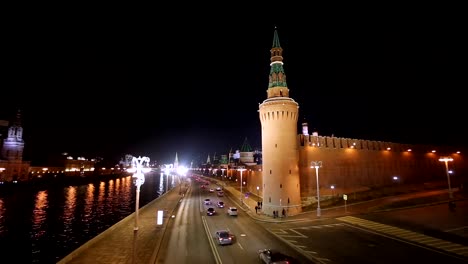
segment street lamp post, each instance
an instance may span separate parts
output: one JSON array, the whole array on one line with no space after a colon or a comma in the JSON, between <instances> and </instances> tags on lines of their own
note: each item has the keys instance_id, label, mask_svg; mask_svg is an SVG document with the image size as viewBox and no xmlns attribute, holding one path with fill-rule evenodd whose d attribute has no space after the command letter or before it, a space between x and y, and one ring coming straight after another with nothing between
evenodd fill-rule
<instances>
[{"instance_id":1,"label":"street lamp post","mask_svg":"<svg viewBox=\"0 0 468 264\"><path fill-rule=\"evenodd\" d=\"M128 171L134 172L133 177L137 179L135 179L136 191L135 214L134 235L133 258L133 263L136 263L136 247L137 249L136 239L139 227L139 205L140 187L145 181L144 173L149 171L148 167L143 167L149 165L150 158L146 157L141 157L137 157L139 158L133 157L132 162L132 168Z\"/></svg>"},{"instance_id":2,"label":"street lamp post","mask_svg":"<svg viewBox=\"0 0 468 264\"><path fill-rule=\"evenodd\" d=\"M259 186L256 187L257 191L258 203L260 201L259 192Z\"/></svg>"},{"instance_id":3,"label":"street lamp post","mask_svg":"<svg viewBox=\"0 0 468 264\"><path fill-rule=\"evenodd\" d=\"M147 172L147 169L142 166L148 166L150 159L147 157L133 157L132 164L133 169L136 173L132 175L137 179L135 179L136 191L136 195L135 216L135 221L134 230L136 231L138 230L139 206L140 186L144 183L145 179L144 174L144 172Z\"/></svg>"},{"instance_id":4,"label":"street lamp post","mask_svg":"<svg viewBox=\"0 0 468 264\"><path fill-rule=\"evenodd\" d=\"M247 170L242 166L241 166L236 170L240 171L240 197L241 205L243 202L243 189L242 191L243 186L243 182L242 175L243 171Z\"/></svg>"},{"instance_id":5,"label":"street lamp post","mask_svg":"<svg viewBox=\"0 0 468 264\"><path fill-rule=\"evenodd\" d=\"M451 187L450 176L449 170L448 167L448 162L452 162L453 160L453 158L449 157L442 157L438 160L445 163L446 172L448 184L449 196L450 199L453 199L453 195Z\"/></svg>"},{"instance_id":6,"label":"street lamp post","mask_svg":"<svg viewBox=\"0 0 468 264\"><path fill-rule=\"evenodd\" d=\"M320 201L319 184L319 179L318 170L322 165L322 161L312 161L311 164L311 168L315 168L316 173L316 177L317 193L317 217L319 217L321 216Z\"/></svg>"},{"instance_id":7,"label":"street lamp post","mask_svg":"<svg viewBox=\"0 0 468 264\"><path fill-rule=\"evenodd\" d=\"M221 178L222 181L224 181L223 176L224 178L224 172L226 169L225 168L221 168L222 173Z\"/></svg>"}]
</instances>

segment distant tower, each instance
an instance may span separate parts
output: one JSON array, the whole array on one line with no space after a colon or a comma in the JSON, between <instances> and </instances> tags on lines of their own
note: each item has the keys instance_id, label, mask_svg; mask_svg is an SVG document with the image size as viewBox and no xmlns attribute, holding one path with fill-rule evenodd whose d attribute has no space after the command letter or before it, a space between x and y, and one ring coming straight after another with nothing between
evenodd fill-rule
<instances>
[{"instance_id":1,"label":"distant tower","mask_svg":"<svg viewBox=\"0 0 468 264\"><path fill-rule=\"evenodd\" d=\"M207 159L206 164L211 164L210 156L209 153Z\"/></svg>"},{"instance_id":2,"label":"distant tower","mask_svg":"<svg viewBox=\"0 0 468 264\"><path fill-rule=\"evenodd\" d=\"M309 134L308 129L308 124L304 119L304 122L302 124L302 134L306 136L310 135Z\"/></svg>"},{"instance_id":3,"label":"distant tower","mask_svg":"<svg viewBox=\"0 0 468 264\"><path fill-rule=\"evenodd\" d=\"M253 153L254 155L254 153L246 137L241 147L240 152L240 162L246 164L253 163L254 161Z\"/></svg>"},{"instance_id":4,"label":"distant tower","mask_svg":"<svg viewBox=\"0 0 468 264\"><path fill-rule=\"evenodd\" d=\"M20 110L18 110L15 118L8 130L8 134L3 143L2 153L2 157L7 160L14 160L21 161L23 157L24 143L22 136L23 136L23 131L21 119L21 114Z\"/></svg>"},{"instance_id":5,"label":"distant tower","mask_svg":"<svg viewBox=\"0 0 468 264\"><path fill-rule=\"evenodd\" d=\"M177 169L179 165L178 156L177 152L176 151L174 163L174 168Z\"/></svg>"},{"instance_id":6,"label":"distant tower","mask_svg":"<svg viewBox=\"0 0 468 264\"><path fill-rule=\"evenodd\" d=\"M289 90L287 86L285 73L283 67L282 49L280 45L278 34L275 28L271 52L269 82L267 93L267 99L262 102L259 106L259 115L261 124L262 140L262 150L263 162L262 166L263 184L263 211L267 214L272 215L274 210L278 211L281 215L283 208L290 215L296 215L302 211L300 189L300 178L298 164L297 128L299 104L289 97Z\"/></svg>"}]
</instances>

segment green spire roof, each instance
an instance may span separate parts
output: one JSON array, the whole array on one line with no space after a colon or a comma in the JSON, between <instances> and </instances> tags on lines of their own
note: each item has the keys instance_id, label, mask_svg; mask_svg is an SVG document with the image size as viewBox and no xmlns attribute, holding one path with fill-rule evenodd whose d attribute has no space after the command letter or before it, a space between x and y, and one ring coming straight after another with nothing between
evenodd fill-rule
<instances>
[{"instance_id":1,"label":"green spire roof","mask_svg":"<svg viewBox=\"0 0 468 264\"><path fill-rule=\"evenodd\" d=\"M252 149L248 142L247 138L246 137L241 147L240 152L252 152Z\"/></svg>"},{"instance_id":2,"label":"green spire roof","mask_svg":"<svg viewBox=\"0 0 468 264\"><path fill-rule=\"evenodd\" d=\"M275 26L273 41L273 45L271 49L271 59L269 79L269 83L268 88L276 87L287 87L286 76L283 66L282 48L281 48L277 29Z\"/></svg>"},{"instance_id":3,"label":"green spire roof","mask_svg":"<svg viewBox=\"0 0 468 264\"><path fill-rule=\"evenodd\" d=\"M275 26L274 34L273 43L272 47L275 48L281 48L278 34L276 27Z\"/></svg>"}]
</instances>

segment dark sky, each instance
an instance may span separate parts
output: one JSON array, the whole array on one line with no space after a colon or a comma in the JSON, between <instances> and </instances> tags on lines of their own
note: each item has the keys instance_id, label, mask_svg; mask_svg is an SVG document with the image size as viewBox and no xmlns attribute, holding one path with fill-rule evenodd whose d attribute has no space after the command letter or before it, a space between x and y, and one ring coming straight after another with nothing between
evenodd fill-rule
<instances>
[{"instance_id":1,"label":"dark sky","mask_svg":"<svg viewBox=\"0 0 468 264\"><path fill-rule=\"evenodd\" d=\"M74 14L22 16L10 22L3 37L3 84L1 89L0 119L9 119L20 106L24 119L25 159L38 163L51 153L68 152L73 155L119 158L126 154L148 156L163 163L172 162L177 151L179 160L188 161L199 158L205 161L209 154L227 154L230 148L239 148L246 137L253 148L261 148L261 136L258 106L266 97L273 32L277 25L284 58L284 65L291 97L299 103L300 122L307 119L311 132L316 129L320 135L403 143L466 146L466 69L466 60L460 59L466 50L462 17L452 9L410 10L402 12L384 12L380 9L353 12L313 8L306 12L297 12L292 9L276 7L274 12L268 10L247 12L243 8L196 11L164 10L128 15L122 10L117 13Z\"/></svg>"}]
</instances>

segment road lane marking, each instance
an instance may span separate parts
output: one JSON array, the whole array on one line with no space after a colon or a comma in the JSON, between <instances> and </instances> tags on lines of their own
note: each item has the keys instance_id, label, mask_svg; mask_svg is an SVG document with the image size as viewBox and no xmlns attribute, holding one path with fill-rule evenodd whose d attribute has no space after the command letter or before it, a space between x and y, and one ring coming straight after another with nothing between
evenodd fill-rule
<instances>
[{"instance_id":1,"label":"road lane marking","mask_svg":"<svg viewBox=\"0 0 468 264\"><path fill-rule=\"evenodd\" d=\"M222 264L222 261L218 251L212 235L211 236L211 232L207 223L206 220L205 216L202 216L202 222L211 247L215 261L218 264Z\"/></svg>"},{"instance_id":2,"label":"road lane marking","mask_svg":"<svg viewBox=\"0 0 468 264\"><path fill-rule=\"evenodd\" d=\"M355 217L351 216L346 216L344 217L336 218L337 220L349 223L355 225L364 227L364 228L376 231L380 233L387 234L413 242L425 245L448 252L455 254L460 255L467 257L468 255L468 247L463 245L428 236L415 232L396 227L375 222L368 220ZM440 245L434 244L436 243L440 243Z\"/></svg>"}]
</instances>

